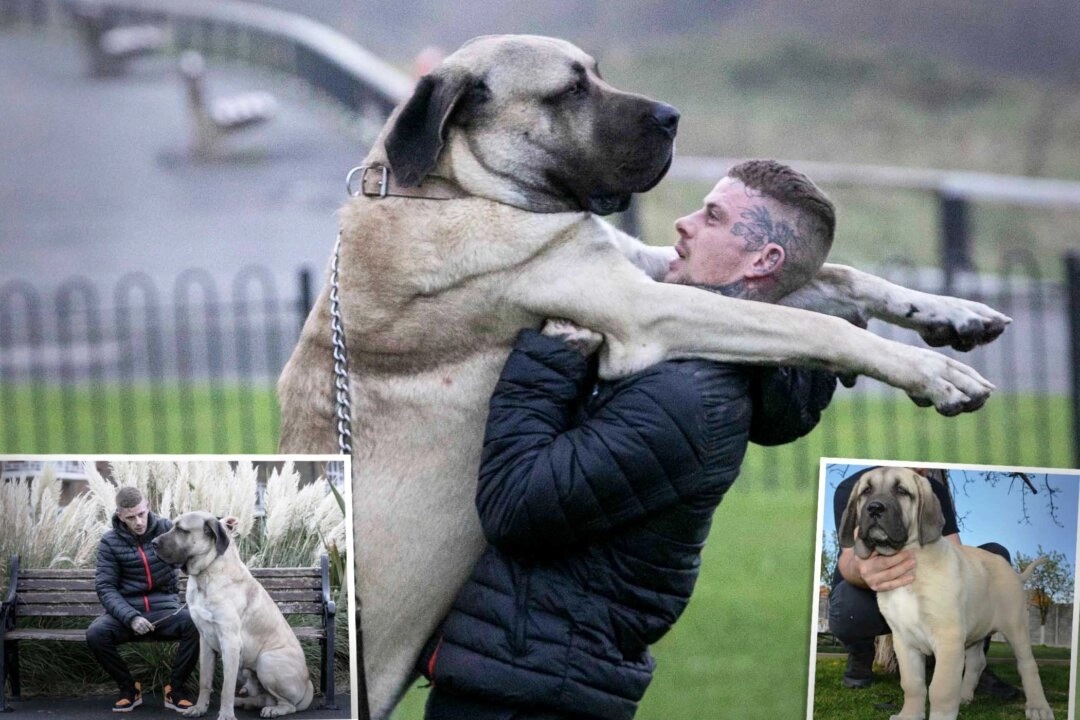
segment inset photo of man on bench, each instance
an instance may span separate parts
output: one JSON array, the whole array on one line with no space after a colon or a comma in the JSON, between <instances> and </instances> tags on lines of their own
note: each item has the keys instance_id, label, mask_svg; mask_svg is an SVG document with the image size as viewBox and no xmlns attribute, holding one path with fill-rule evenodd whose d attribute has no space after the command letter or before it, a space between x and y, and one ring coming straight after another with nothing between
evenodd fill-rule
<instances>
[{"instance_id":1,"label":"inset photo of man on bench","mask_svg":"<svg viewBox=\"0 0 1080 720\"><path fill-rule=\"evenodd\" d=\"M345 457L193 456L0 456L0 551L4 561L0 573L0 710L51 715L77 720L135 711L140 718L170 718L180 716L260 717L348 718L356 715L355 637L352 619L351 506L348 495L349 460Z\"/></svg>"},{"instance_id":2,"label":"inset photo of man on bench","mask_svg":"<svg viewBox=\"0 0 1080 720\"><path fill-rule=\"evenodd\" d=\"M1076 631L1074 619L1080 474L1077 470L822 459L819 494L819 555L809 686L809 718L958 718L968 720L1011 717L1044 720L1072 718Z\"/></svg>"}]
</instances>

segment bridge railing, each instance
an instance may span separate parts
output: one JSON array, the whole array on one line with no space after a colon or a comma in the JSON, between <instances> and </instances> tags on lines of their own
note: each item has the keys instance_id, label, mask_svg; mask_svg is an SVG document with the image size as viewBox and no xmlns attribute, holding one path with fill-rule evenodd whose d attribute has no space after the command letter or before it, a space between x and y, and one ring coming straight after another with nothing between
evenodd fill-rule
<instances>
[{"instance_id":1,"label":"bridge railing","mask_svg":"<svg viewBox=\"0 0 1080 720\"><path fill-rule=\"evenodd\" d=\"M73 11L91 1L109 24L153 23L170 31L174 49L194 49L210 54L235 58L294 74L358 113L385 116L411 92L412 82L407 76L335 30L298 14L233 0L0 0L0 26L17 24L58 25L74 22Z\"/></svg>"}]
</instances>

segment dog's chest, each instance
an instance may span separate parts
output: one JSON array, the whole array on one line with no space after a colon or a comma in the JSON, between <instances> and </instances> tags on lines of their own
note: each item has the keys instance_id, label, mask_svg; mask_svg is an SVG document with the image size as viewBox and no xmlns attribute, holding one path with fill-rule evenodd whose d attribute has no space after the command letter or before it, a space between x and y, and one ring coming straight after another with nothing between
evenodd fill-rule
<instances>
[{"instance_id":1,"label":"dog's chest","mask_svg":"<svg viewBox=\"0 0 1080 720\"><path fill-rule=\"evenodd\" d=\"M879 608L893 632L902 635L910 646L927 655L933 654L932 640L921 620L920 598L911 586L907 586L893 590L878 593L877 597Z\"/></svg>"},{"instance_id":2,"label":"dog's chest","mask_svg":"<svg viewBox=\"0 0 1080 720\"><path fill-rule=\"evenodd\" d=\"M201 634L211 640L212 647L216 645L215 641L219 633L220 617L220 609L215 607L194 579L189 579L186 596L189 613L194 623Z\"/></svg>"}]
</instances>

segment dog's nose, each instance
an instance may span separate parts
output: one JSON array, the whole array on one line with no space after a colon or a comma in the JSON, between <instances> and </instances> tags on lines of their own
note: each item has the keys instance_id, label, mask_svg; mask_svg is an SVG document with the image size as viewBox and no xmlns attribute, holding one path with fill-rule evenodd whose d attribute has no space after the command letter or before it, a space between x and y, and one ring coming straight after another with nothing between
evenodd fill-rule
<instances>
[{"instance_id":1,"label":"dog's nose","mask_svg":"<svg viewBox=\"0 0 1080 720\"><path fill-rule=\"evenodd\" d=\"M151 542L151 543L155 548L158 547L159 543L160 537L155 537Z\"/></svg>"},{"instance_id":2,"label":"dog's nose","mask_svg":"<svg viewBox=\"0 0 1080 720\"><path fill-rule=\"evenodd\" d=\"M871 518L878 519L885 511L885 505L880 501L871 501L866 507L866 511Z\"/></svg>"},{"instance_id":3,"label":"dog's nose","mask_svg":"<svg viewBox=\"0 0 1080 720\"><path fill-rule=\"evenodd\" d=\"M657 103L652 113L652 119L660 129L672 138L676 135L680 114L678 110L672 106L665 103Z\"/></svg>"}]
</instances>

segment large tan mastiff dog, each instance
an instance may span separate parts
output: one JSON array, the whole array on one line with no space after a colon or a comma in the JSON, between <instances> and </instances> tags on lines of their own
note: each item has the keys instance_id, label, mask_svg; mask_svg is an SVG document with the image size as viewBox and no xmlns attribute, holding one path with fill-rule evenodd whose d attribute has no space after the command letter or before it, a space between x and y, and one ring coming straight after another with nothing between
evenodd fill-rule
<instances>
[{"instance_id":1,"label":"large tan mastiff dog","mask_svg":"<svg viewBox=\"0 0 1080 720\"><path fill-rule=\"evenodd\" d=\"M412 97L393 114L365 161L364 191L341 210L340 297L349 357L353 410L353 480L357 589L362 611L363 656L373 717L385 718L413 675L414 660L478 557L484 541L475 510L475 486L489 396L518 330L557 316L604 334L599 370L605 378L628 374L666 358L693 355L728 361L827 366L873 376L907 391L918 402L950 415L982 405L993 387L972 369L934 352L886 341L836 317L730 298L688 287L658 283L676 254L672 248L649 248L596 217L626 207L631 194L647 190L661 179L671 160L678 113L668 105L616 90L601 78L594 59L566 41L530 36L496 36L472 40L419 82ZM970 347L999 335L1009 319L980 304L914 293L848 268L828 265L814 284L789 302L850 316L881 317L920 330L931 343ZM281 452L336 453L329 286L316 303L277 387L282 411Z\"/></svg>"},{"instance_id":2,"label":"large tan mastiff dog","mask_svg":"<svg viewBox=\"0 0 1080 720\"><path fill-rule=\"evenodd\" d=\"M927 479L905 468L881 468L865 473L853 489L840 525L840 544L865 559L874 551L887 556L907 548L916 555L915 579L912 585L877 593L878 606L891 628L904 694L903 708L891 720L923 720L927 695L924 656L934 655L937 663L929 689L930 720L955 720L961 703L970 701L986 663L982 640L993 631L1001 632L1013 648L1026 697L1027 720L1053 720L1030 648L1026 595L1023 586L1041 558L1018 575L1003 558L976 547L958 545L941 537L945 517Z\"/></svg>"},{"instance_id":3,"label":"large tan mastiff dog","mask_svg":"<svg viewBox=\"0 0 1080 720\"><path fill-rule=\"evenodd\" d=\"M182 714L189 717L200 717L206 713L210 701L216 653L222 657L223 679L218 720L235 720L234 707L259 708L261 717L276 717L304 710L310 705L314 691L303 652L298 640L274 601L242 562L224 524L209 512L189 512L174 520L173 529L153 540L160 558L181 567L188 576L186 600L192 618L200 634L200 685L197 703ZM248 697L235 698L237 677L243 678Z\"/></svg>"}]
</instances>

